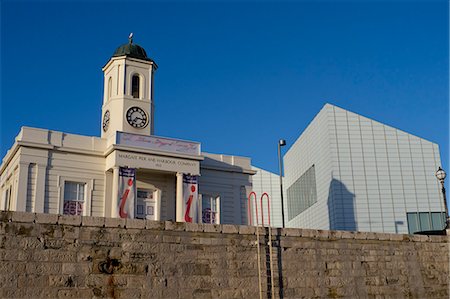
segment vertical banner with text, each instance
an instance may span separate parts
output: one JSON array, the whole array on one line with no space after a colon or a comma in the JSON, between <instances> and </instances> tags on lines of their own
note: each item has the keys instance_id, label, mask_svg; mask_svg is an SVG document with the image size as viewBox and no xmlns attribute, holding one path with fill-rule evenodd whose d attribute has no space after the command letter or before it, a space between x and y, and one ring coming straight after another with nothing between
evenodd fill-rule
<instances>
[{"instance_id":1,"label":"vertical banner with text","mask_svg":"<svg viewBox=\"0 0 450 299\"><path fill-rule=\"evenodd\" d=\"M136 196L136 170L133 168L125 168L119 167L119 183L118 206L118 217L123 218L134 218L134 207Z\"/></svg>"},{"instance_id":2,"label":"vertical banner with text","mask_svg":"<svg viewBox=\"0 0 450 299\"><path fill-rule=\"evenodd\" d=\"M183 213L185 222L197 222L197 208L198 202L197 204L198 198L198 177L189 175L183 174Z\"/></svg>"}]
</instances>

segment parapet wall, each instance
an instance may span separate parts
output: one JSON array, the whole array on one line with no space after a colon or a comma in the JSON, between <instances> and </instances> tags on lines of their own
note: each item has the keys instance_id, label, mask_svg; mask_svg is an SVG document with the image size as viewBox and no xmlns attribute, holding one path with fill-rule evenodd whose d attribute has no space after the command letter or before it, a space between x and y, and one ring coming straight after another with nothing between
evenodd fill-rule
<instances>
[{"instance_id":1,"label":"parapet wall","mask_svg":"<svg viewBox=\"0 0 450 299\"><path fill-rule=\"evenodd\" d=\"M255 227L228 225L211 225L88 217L81 217L13 212L0 212L0 297L5 298L243 298L259 298L259 285L263 291L263 298L271 298L272 284L269 273L270 265L267 229L259 228L261 280L258 279L257 236ZM293 229L272 229L273 241L272 254L273 290L277 298L449 298L449 236L430 236Z\"/></svg>"}]
</instances>

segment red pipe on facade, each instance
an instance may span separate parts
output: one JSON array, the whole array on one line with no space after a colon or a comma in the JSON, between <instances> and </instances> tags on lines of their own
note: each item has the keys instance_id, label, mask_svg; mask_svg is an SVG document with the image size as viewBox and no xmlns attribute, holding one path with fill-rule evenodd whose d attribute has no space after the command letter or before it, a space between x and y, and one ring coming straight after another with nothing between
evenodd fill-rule
<instances>
[{"instance_id":1,"label":"red pipe on facade","mask_svg":"<svg viewBox=\"0 0 450 299\"><path fill-rule=\"evenodd\" d=\"M252 195L254 195L255 203L255 207L256 215L257 225L258 223L258 210L256 200L257 202L257 196L255 192L253 191L249 194L248 199L248 221L250 226L252 225L252 221L251 204L251 199Z\"/></svg>"},{"instance_id":2,"label":"red pipe on facade","mask_svg":"<svg viewBox=\"0 0 450 299\"><path fill-rule=\"evenodd\" d=\"M263 207L263 199L265 195L267 198L268 216L268 222L269 228L271 224L270 217L270 202L269 195L265 192L261 195L260 202L261 212L262 222L262 226L264 226L264 222Z\"/></svg>"}]
</instances>

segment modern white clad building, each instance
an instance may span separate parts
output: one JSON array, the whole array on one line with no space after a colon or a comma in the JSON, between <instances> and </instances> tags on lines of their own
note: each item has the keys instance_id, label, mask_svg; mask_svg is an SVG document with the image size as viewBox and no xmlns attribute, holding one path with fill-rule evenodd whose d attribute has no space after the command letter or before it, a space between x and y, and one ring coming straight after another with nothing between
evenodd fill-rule
<instances>
[{"instance_id":1,"label":"modern white clad building","mask_svg":"<svg viewBox=\"0 0 450 299\"><path fill-rule=\"evenodd\" d=\"M271 226L276 227L282 227L281 198L279 175L270 172L263 169L259 168L253 166L252 168L257 174L252 177L252 184L253 190L257 196L258 212L260 213L261 209L260 206L261 202L260 200L263 193L266 192L269 196L270 212L271 222ZM265 223L266 225L268 222L268 214L269 210L267 206L267 199L265 196L263 199L263 212ZM256 219L256 209L253 208L255 204L254 198L252 196L251 201L253 217L252 219Z\"/></svg>"},{"instance_id":2,"label":"modern white clad building","mask_svg":"<svg viewBox=\"0 0 450 299\"><path fill-rule=\"evenodd\" d=\"M340 230L400 233L409 233L428 230L441 230L444 226L444 210L442 194L435 173L440 165L439 145L330 104L326 104L291 147L284 156L284 177L285 219L288 227ZM266 178L279 176L259 170L253 178L254 187L261 191L278 188L275 192L279 194L279 180L270 181ZM265 186L256 185L260 180Z\"/></svg>"}]
</instances>

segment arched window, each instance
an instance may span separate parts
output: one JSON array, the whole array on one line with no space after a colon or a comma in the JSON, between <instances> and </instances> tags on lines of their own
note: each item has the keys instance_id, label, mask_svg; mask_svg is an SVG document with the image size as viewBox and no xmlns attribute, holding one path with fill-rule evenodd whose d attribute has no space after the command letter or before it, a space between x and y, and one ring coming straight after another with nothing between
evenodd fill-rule
<instances>
[{"instance_id":1,"label":"arched window","mask_svg":"<svg viewBox=\"0 0 450 299\"><path fill-rule=\"evenodd\" d=\"M140 96L140 79L139 75L135 74L137 75L133 75L132 80L132 97L135 98L139 98Z\"/></svg>"},{"instance_id":2,"label":"arched window","mask_svg":"<svg viewBox=\"0 0 450 299\"><path fill-rule=\"evenodd\" d=\"M111 98L112 94L112 77L109 77L108 82L107 98L109 100Z\"/></svg>"}]
</instances>

